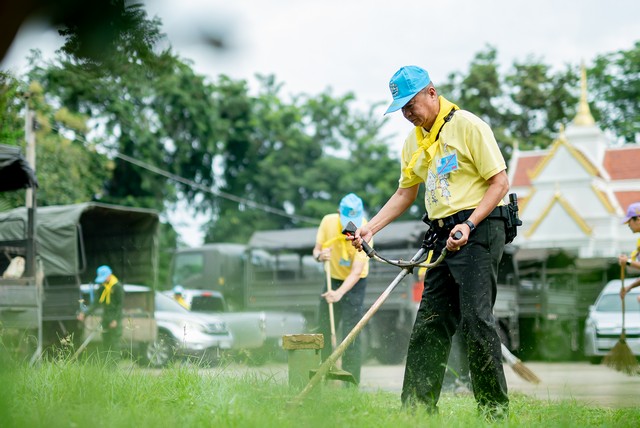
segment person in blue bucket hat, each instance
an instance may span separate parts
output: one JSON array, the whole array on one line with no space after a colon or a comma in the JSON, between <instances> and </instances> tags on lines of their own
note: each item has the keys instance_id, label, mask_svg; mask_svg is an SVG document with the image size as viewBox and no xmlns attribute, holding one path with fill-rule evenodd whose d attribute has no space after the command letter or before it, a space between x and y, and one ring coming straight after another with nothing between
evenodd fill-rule
<instances>
[{"instance_id":1,"label":"person in blue bucket hat","mask_svg":"<svg viewBox=\"0 0 640 428\"><path fill-rule=\"evenodd\" d=\"M434 236L434 254L439 254L446 247L448 254L444 261L426 273L424 290L408 347L401 399L405 408L424 407L429 413L436 413L448 356L450 352L454 333L459 329L466 343L472 387L480 414L489 420L507 418L509 407L507 385L503 369L501 346L493 315L498 267L506 242L515 236L503 200L509 189L506 164L490 127L486 122L440 95L426 70L413 64L401 68L390 78L389 87L393 100L384 114L401 111L405 119L413 125L405 141L400 158L401 170L398 188L377 214L351 237L354 246L361 251L362 240L367 241L412 206L424 182L426 219Z\"/></svg>"},{"instance_id":2,"label":"person in blue bucket hat","mask_svg":"<svg viewBox=\"0 0 640 428\"><path fill-rule=\"evenodd\" d=\"M105 264L97 268L96 275L94 283L99 285L96 296L98 298L93 300L85 311L79 313L78 320L82 321L101 307L102 311L101 328L102 326L102 349L105 357L108 362L117 362L120 358L120 349L122 334L122 325L124 294L124 290L122 285L113 273L111 268Z\"/></svg>"},{"instance_id":3,"label":"person in blue bucket hat","mask_svg":"<svg viewBox=\"0 0 640 428\"><path fill-rule=\"evenodd\" d=\"M338 212L324 216L317 232L313 256L317 261L323 263L327 276L327 283L323 285L320 295L318 322L319 330L324 336L324 346L321 352L321 360L326 360L333 351L332 334L338 325L343 338L352 330L363 315L363 307L369 267L369 259L364 253L356 251L341 232L348 223L353 222L358 228L366 223L363 200L353 193L349 193L340 200ZM347 348L342 358L342 368L353 375L355 382L359 384L362 360L360 338L358 335L351 346ZM333 313L334 326L331 325L331 313Z\"/></svg>"}]
</instances>

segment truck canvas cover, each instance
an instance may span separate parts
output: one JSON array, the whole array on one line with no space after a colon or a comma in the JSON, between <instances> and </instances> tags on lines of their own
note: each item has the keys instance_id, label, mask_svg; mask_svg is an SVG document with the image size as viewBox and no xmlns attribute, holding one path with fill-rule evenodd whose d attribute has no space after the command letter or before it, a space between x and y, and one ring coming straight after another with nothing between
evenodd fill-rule
<instances>
[{"instance_id":1,"label":"truck canvas cover","mask_svg":"<svg viewBox=\"0 0 640 428\"><path fill-rule=\"evenodd\" d=\"M159 223L158 214L153 210L141 209L90 202L71 205L37 207L37 248L46 276L80 276L83 282L88 283L94 281L96 267L103 264L110 265L120 280L130 283L144 284L154 287L156 279L157 250L156 233ZM24 207L0 213L0 241L24 239L27 220L27 211Z\"/></svg>"}]
</instances>

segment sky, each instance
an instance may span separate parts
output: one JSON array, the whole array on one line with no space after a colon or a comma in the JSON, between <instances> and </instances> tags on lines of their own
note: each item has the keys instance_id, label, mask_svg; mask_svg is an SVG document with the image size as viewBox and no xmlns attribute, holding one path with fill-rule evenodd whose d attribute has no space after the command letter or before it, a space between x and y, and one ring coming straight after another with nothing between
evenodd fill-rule
<instances>
[{"instance_id":1,"label":"sky","mask_svg":"<svg viewBox=\"0 0 640 428\"><path fill-rule=\"evenodd\" d=\"M505 69L514 62L532 57L560 70L567 64L589 63L598 55L631 48L640 38L640 0L571 0L563 1L473 0L439 1L281 0L145 0L148 15L160 17L169 43L180 57L191 60L196 71L215 80L220 73L235 79L246 79L252 87L256 87L255 74L273 74L283 85L282 94L317 94L329 88L336 97L353 91L363 111L376 102L391 102L387 81L403 65L418 65L427 69L434 83L445 82L449 73L466 70L475 54L492 45L497 49L498 61ZM0 68L23 72L29 48L40 48L45 55L52 53L62 42L55 32L31 23L21 30ZM411 125L398 113L390 116L385 132L394 137L391 149L399 151L403 140ZM201 244L202 236L195 231L193 215L180 213L173 221L184 222L183 237L189 246ZM221 36L228 49L215 49L203 42L203 36ZM381 106L379 110L381 116L385 107Z\"/></svg>"}]
</instances>

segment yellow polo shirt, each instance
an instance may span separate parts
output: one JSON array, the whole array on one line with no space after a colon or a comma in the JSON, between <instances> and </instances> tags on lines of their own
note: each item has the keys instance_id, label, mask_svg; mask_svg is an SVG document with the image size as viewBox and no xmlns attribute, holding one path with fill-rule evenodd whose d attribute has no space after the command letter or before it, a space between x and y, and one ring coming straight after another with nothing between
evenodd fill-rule
<instances>
[{"instance_id":1,"label":"yellow polo shirt","mask_svg":"<svg viewBox=\"0 0 640 428\"><path fill-rule=\"evenodd\" d=\"M366 263L360 276L362 279L368 275L369 267L369 260L364 251L358 252L342 233L343 227L338 213L326 215L322 220L317 232L316 243L322 244L322 248L331 248L331 257L330 261L331 277L340 280L344 280L350 273L353 261L358 260ZM366 224L366 219L362 224ZM373 242L369 243L372 247Z\"/></svg>"},{"instance_id":2,"label":"yellow polo shirt","mask_svg":"<svg viewBox=\"0 0 640 428\"><path fill-rule=\"evenodd\" d=\"M404 172L418 146L415 128L413 129L405 141L401 156L402 171L398 187L407 188L424 181L426 187L425 194L425 207L430 219L443 218L465 209L472 209L478 206L489 186L487 180L506 169L506 164L490 127L478 117L464 110L457 110L450 121L442 127L434 159L427 165L424 151L420 156L413 170L414 176L408 177ZM423 128L423 134L427 135Z\"/></svg>"}]
</instances>

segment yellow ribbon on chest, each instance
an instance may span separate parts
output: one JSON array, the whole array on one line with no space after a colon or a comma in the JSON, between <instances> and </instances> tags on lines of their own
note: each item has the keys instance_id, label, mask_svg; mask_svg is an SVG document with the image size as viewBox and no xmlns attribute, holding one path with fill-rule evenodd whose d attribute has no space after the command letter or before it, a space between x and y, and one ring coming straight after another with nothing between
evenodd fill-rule
<instances>
[{"instance_id":1,"label":"yellow ribbon on chest","mask_svg":"<svg viewBox=\"0 0 640 428\"><path fill-rule=\"evenodd\" d=\"M425 134L424 130L421 126L415 127L416 139L418 148L412 155L411 159L403 171L406 176L410 179L414 177L414 168L420 155L424 152L427 165L431 162L435 156L437 149L437 139L441 129L446 122L445 119L452 110L460 110L457 105L445 99L443 96L439 96L439 101L440 109L435 121L429 132Z\"/></svg>"},{"instance_id":2,"label":"yellow ribbon on chest","mask_svg":"<svg viewBox=\"0 0 640 428\"><path fill-rule=\"evenodd\" d=\"M337 224L338 228L338 234L334 237L322 243L322 248L327 248L331 246L336 242L340 243L341 258L344 260L348 260L349 256L347 248L347 242L346 238L342 233L341 225L339 221Z\"/></svg>"},{"instance_id":3,"label":"yellow ribbon on chest","mask_svg":"<svg viewBox=\"0 0 640 428\"><path fill-rule=\"evenodd\" d=\"M104 289L99 300L100 303L104 303L108 305L111 303L111 292L112 288L118 281L117 277L114 274L110 275L109 280L102 285L104 285Z\"/></svg>"}]
</instances>

